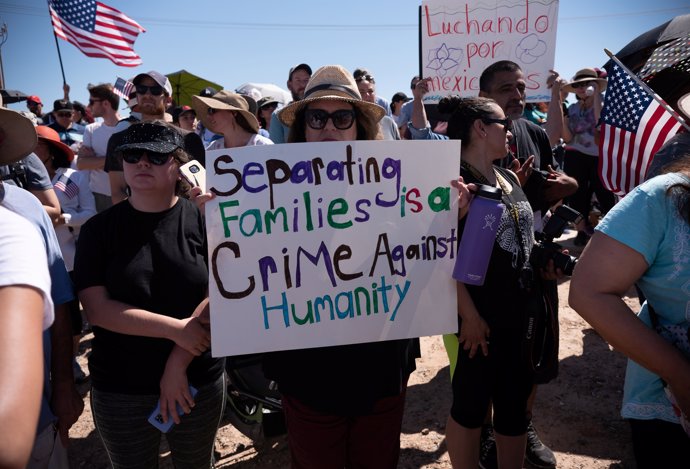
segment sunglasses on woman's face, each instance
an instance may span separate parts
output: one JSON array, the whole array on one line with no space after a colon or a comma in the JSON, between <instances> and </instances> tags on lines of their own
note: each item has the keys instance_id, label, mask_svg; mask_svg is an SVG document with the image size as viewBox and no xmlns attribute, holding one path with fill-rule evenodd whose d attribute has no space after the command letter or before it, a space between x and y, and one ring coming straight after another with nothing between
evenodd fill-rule
<instances>
[{"instance_id":1,"label":"sunglasses on woman's face","mask_svg":"<svg viewBox=\"0 0 690 469\"><path fill-rule=\"evenodd\" d=\"M486 124L494 123L501 124L503 127L504 132L510 131L512 128L512 120L509 118L500 119L496 118L489 117L485 117L481 120Z\"/></svg>"},{"instance_id":2,"label":"sunglasses on woman's face","mask_svg":"<svg viewBox=\"0 0 690 469\"><path fill-rule=\"evenodd\" d=\"M577 89L586 87L593 84L593 82L591 81L583 81L585 82L580 82L572 84L572 88Z\"/></svg>"},{"instance_id":3,"label":"sunglasses on woman's face","mask_svg":"<svg viewBox=\"0 0 690 469\"><path fill-rule=\"evenodd\" d=\"M130 164L137 164L145 154L150 164L160 166L165 164L170 158L170 154L164 153L160 153L146 150L142 149L134 149L123 152L122 156L122 160Z\"/></svg>"},{"instance_id":4,"label":"sunglasses on woman's face","mask_svg":"<svg viewBox=\"0 0 690 469\"><path fill-rule=\"evenodd\" d=\"M70 111L65 111L63 112L58 112L56 113L58 117L60 117L67 118L67 117L71 118L72 116L72 112Z\"/></svg>"},{"instance_id":5,"label":"sunglasses on woman's face","mask_svg":"<svg viewBox=\"0 0 690 469\"><path fill-rule=\"evenodd\" d=\"M306 122L309 127L315 130L320 130L324 129L329 119L331 119L336 129L343 130L349 129L354 123L356 115L354 110L339 110L331 113L318 109L308 109L305 113Z\"/></svg>"}]
</instances>

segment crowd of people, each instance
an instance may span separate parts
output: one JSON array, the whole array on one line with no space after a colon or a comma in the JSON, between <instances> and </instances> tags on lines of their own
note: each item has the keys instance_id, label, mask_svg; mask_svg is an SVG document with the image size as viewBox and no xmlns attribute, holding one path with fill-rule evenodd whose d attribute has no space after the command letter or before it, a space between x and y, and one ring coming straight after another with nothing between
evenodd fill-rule
<instances>
[{"instance_id":1,"label":"crowd of people","mask_svg":"<svg viewBox=\"0 0 690 469\"><path fill-rule=\"evenodd\" d=\"M188 185L179 168L192 159L206 166L205 151L246 146L352 140L461 139L460 175L449 182L457 189L460 237L478 184L500 189L504 206L483 286L457 283L458 333L443 337L451 365L453 403L446 423L446 444L453 468L522 468L525 460L539 468L556 468L557 460L532 424L537 388L558 375L558 330L538 330L542 346L525 353L525 324L536 314L543 324L558 324L557 281L565 275L551 260L536 264L531 255L536 237L557 206L566 203L583 216L575 226L577 245L586 246L571 282L570 303L605 339L632 358L627 371L622 415L630 420L637 467L660 467L658 448L664 448L663 467L677 467L675 461L688 461L687 416L690 412L690 372L686 286L690 279L690 201L690 149L674 151L674 160L622 201L606 190L597 176L599 121L607 81L604 71L585 67L568 81L553 70L548 80L552 101L527 107L525 75L518 64L503 60L488 66L480 76L478 97L444 97L433 111L424 102L431 79L414 76L410 82L411 97L399 91L389 101L377 94L373 72L328 64L314 71L304 62L289 69L287 84L293 101L213 89L199 90L188 106L173 102L169 78L155 70L135 75L125 120L118 113L121 99L111 84L89 85L87 107L69 99L69 85L47 114L39 96L30 96L23 114L0 107L0 321L0 388L3 392L2 418L0 467L67 468L68 431L84 408L75 384L90 380L90 403L97 431L113 468L157 467L162 432L147 421L155 405L160 405L161 424L172 418L176 426L165 434L175 468L214 467L214 441L226 401L225 359L211 357L208 300L208 264L204 204L215 196ZM420 352L418 338L266 353L262 371L280 390L293 468L395 468L398 464L407 382ZM94 332L87 376L74 359L86 323ZM620 298L635 283L646 301L638 318ZM690 104L688 93L672 105L687 116Z\"/></svg>"}]
</instances>

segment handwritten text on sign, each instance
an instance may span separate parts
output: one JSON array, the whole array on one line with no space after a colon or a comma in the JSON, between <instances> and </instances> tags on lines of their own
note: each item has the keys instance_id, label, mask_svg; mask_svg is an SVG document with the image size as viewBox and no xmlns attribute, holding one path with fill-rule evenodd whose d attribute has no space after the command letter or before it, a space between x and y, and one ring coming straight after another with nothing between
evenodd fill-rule
<instances>
[{"instance_id":1,"label":"handwritten text on sign","mask_svg":"<svg viewBox=\"0 0 690 469\"><path fill-rule=\"evenodd\" d=\"M226 149L207 153L208 187L218 196L205 206L209 243L211 320L213 355L220 356L418 337L457 331L455 284L451 274L457 248L457 192L450 187L450 180L459 174L460 141L432 142L382 142L359 141L280 145Z\"/></svg>"},{"instance_id":2,"label":"handwritten text on sign","mask_svg":"<svg viewBox=\"0 0 690 469\"><path fill-rule=\"evenodd\" d=\"M489 1L423 0L422 5L422 71L424 76L432 78L430 92L425 98L425 103L437 103L442 97L454 94L464 96L477 96L479 91L479 79L483 70L498 60L510 60L519 64L525 74L528 101L550 101L550 92L546 86L546 79L554 64L558 7L558 0L503 0Z\"/></svg>"}]
</instances>

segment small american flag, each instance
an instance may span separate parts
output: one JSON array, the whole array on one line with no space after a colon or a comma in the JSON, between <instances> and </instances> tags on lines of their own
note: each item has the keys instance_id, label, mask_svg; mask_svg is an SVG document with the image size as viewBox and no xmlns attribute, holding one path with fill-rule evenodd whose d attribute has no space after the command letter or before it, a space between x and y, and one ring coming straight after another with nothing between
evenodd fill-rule
<instances>
[{"instance_id":1,"label":"small american flag","mask_svg":"<svg viewBox=\"0 0 690 469\"><path fill-rule=\"evenodd\" d=\"M634 79L629 72L615 62L608 69L608 83L601 118L599 173L603 183L607 189L619 195L625 195L644 180L648 167L659 148L679 130L681 124Z\"/></svg>"},{"instance_id":2,"label":"small american flag","mask_svg":"<svg viewBox=\"0 0 690 469\"><path fill-rule=\"evenodd\" d=\"M672 68L679 71L690 72L690 34L672 41L656 49L647 61L642 69L638 74L641 79L647 82L653 78L656 74L665 69Z\"/></svg>"},{"instance_id":3,"label":"small american flag","mask_svg":"<svg viewBox=\"0 0 690 469\"><path fill-rule=\"evenodd\" d=\"M54 31L57 36L73 44L89 57L107 58L117 65L132 67L140 65L142 61L133 48L134 43L140 32L146 32L139 24L119 11L95 0L49 0L49 7Z\"/></svg>"},{"instance_id":4,"label":"small american flag","mask_svg":"<svg viewBox=\"0 0 690 469\"><path fill-rule=\"evenodd\" d=\"M131 94L134 89L134 84L128 80L118 77L114 85L114 90L113 88L114 93L125 99L129 99L129 95Z\"/></svg>"},{"instance_id":5,"label":"small american flag","mask_svg":"<svg viewBox=\"0 0 690 469\"><path fill-rule=\"evenodd\" d=\"M80 193L78 185L67 176L64 174L59 177L57 182L54 185L54 189L64 193L69 199L75 198Z\"/></svg>"}]
</instances>

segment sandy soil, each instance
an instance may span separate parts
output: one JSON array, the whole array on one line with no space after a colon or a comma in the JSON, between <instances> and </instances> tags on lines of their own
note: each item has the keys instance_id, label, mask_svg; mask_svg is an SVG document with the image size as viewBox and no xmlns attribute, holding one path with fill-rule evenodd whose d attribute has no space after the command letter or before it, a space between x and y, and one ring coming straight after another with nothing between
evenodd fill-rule
<instances>
[{"instance_id":1,"label":"sandy soil","mask_svg":"<svg viewBox=\"0 0 690 469\"><path fill-rule=\"evenodd\" d=\"M628 427L619 414L625 365L625 358L606 344L567 304L569 282L565 280L559 285L560 307L560 373L557 379L539 388L535 409L534 422L544 442L556 452L559 468L570 469L634 468ZM422 358L417 361L417 371L411 376L402 433L402 449L399 468L407 468L451 469L445 443L444 429L451 402L451 394L448 361L441 337L422 337ZM289 468L289 454L284 436L255 444L238 431L226 420L218 433L216 449L221 455L216 467L238 469ZM91 417L87 382L80 389L85 398L85 411L71 431L70 457L72 468L106 469L109 465ZM87 334L82 341L79 360L85 370L91 336ZM161 449L161 468L173 468L164 443ZM572 234L563 236L561 242L576 256L580 250L571 244ZM633 308L637 306L636 293L632 290L626 299Z\"/></svg>"}]
</instances>

